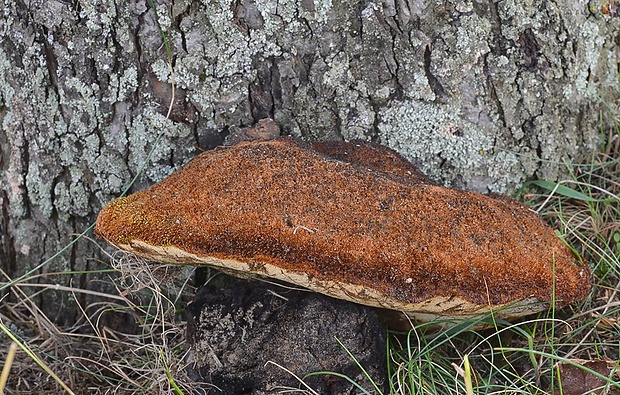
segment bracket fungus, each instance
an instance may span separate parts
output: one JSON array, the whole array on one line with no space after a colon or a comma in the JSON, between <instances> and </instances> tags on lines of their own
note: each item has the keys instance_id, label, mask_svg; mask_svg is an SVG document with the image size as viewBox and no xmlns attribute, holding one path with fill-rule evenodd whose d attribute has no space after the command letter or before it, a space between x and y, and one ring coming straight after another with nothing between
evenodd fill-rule
<instances>
[{"instance_id":1,"label":"bracket fungus","mask_svg":"<svg viewBox=\"0 0 620 395\"><path fill-rule=\"evenodd\" d=\"M557 307L585 298L590 288L590 271L534 212L511 198L500 196L492 197L435 185L396 152L380 145L358 141L307 144L290 138L279 138L269 141L245 142L204 152L165 179L145 190L113 201L99 213L95 234L117 247L158 262L214 266L229 271L256 274L296 284L333 297L371 306L401 311L416 320L428 321L437 318L460 318L476 316L493 310L496 317L513 318L543 310L553 298Z\"/></svg>"}]
</instances>

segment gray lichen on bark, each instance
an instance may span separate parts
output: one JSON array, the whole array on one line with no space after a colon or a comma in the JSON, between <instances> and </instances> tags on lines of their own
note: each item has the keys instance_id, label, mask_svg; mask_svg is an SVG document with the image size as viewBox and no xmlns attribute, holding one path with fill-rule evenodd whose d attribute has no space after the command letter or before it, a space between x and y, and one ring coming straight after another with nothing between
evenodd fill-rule
<instances>
[{"instance_id":1,"label":"gray lichen on bark","mask_svg":"<svg viewBox=\"0 0 620 395\"><path fill-rule=\"evenodd\" d=\"M602 14L596 2L553 1L333 0L155 0L158 21L145 0L103 1L19 0L4 2L0 9L0 164L4 173L0 181L3 239L0 258L14 276L50 256L69 241L72 235L85 229L102 205L122 192L147 159L149 164L133 189L139 189L165 176L197 153L195 146L209 148L223 141L228 126L248 126L269 115L286 133L308 139L362 138L386 143L420 165L430 176L443 183L479 191L513 192L525 179L535 176L554 180L563 172L562 162L576 162L597 145L600 100L612 101L618 96L616 44L620 18ZM80 242L44 270L83 270L97 253L92 243ZM172 80L160 27L170 44L176 91L170 119L166 119ZM149 154L161 133L161 142Z\"/></svg>"},{"instance_id":2,"label":"gray lichen on bark","mask_svg":"<svg viewBox=\"0 0 620 395\"><path fill-rule=\"evenodd\" d=\"M218 128L237 123L250 124L252 119L271 114L288 133L311 139L354 138L378 139L415 161L434 178L441 182L483 192L512 192L526 179L533 176L554 180L563 172L562 161L573 161L597 146L598 94L611 101L617 93L615 40L618 22L595 13L584 3L579 7L561 2L466 2L373 1L343 2L247 1L202 3L204 13L189 12L179 23L180 29L167 25L176 48L185 46L187 53L178 53L176 60L177 81L201 114L211 114ZM159 79L170 77L164 61L156 63Z\"/></svg>"}]
</instances>

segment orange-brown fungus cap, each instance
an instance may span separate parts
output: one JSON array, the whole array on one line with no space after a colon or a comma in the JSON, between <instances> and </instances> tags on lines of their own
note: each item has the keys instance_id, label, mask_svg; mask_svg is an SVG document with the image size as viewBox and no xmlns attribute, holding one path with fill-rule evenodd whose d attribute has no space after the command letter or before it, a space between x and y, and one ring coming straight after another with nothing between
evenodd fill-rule
<instances>
[{"instance_id":1,"label":"orange-brown fungus cap","mask_svg":"<svg viewBox=\"0 0 620 395\"><path fill-rule=\"evenodd\" d=\"M97 221L96 234L116 246L156 261L183 264L205 264L282 279L335 297L369 305L403 311L414 318L426 320L439 316L456 317L469 316L508 306L498 316L513 317L541 310L552 298L555 283L555 304L562 305L584 298L590 289L589 272L532 210L509 198L495 198L433 185L412 165L393 151L378 145L360 142L316 143L312 146L287 138L276 140L244 143L203 153L164 180L143 191L115 200L102 210Z\"/></svg>"}]
</instances>

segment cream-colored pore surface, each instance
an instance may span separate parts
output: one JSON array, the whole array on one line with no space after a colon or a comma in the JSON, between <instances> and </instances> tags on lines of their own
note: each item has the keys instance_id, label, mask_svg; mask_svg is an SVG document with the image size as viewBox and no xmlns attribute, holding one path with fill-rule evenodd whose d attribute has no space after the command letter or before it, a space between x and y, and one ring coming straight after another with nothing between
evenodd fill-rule
<instances>
[{"instance_id":1,"label":"cream-colored pore surface","mask_svg":"<svg viewBox=\"0 0 620 395\"><path fill-rule=\"evenodd\" d=\"M463 319L482 315L493 311L496 318L514 318L542 311L547 305L534 298L525 299L502 305L478 305L457 296L436 296L417 303L406 302L392 298L374 289L354 284L336 281L320 280L301 272L290 271L268 263L263 263L259 266L238 260L217 258L208 256L202 256L187 252L175 246L153 246L139 240L133 240L126 244L121 244L117 247L154 261L174 264L205 265L225 269L244 274L254 274L279 280L305 287L311 290L336 298L374 307L400 311L404 313L412 319L425 322L437 319Z\"/></svg>"}]
</instances>

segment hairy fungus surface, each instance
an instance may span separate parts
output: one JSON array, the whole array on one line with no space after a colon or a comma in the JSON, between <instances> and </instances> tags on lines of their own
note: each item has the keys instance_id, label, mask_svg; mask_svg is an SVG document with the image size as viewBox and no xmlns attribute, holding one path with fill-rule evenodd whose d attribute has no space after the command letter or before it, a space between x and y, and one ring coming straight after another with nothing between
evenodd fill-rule
<instances>
[{"instance_id":1,"label":"hairy fungus surface","mask_svg":"<svg viewBox=\"0 0 620 395\"><path fill-rule=\"evenodd\" d=\"M410 163L388 148L358 141L307 144L288 138L244 143L202 153L184 167L146 190L113 201L100 212L96 227L96 234L119 248L159 262L199 265L203 264L285 280L331 296L368 305L403 311L413 318L427 320L440 316L453 317L471 316L495 309L500 317L515 317L544 309L554 294L556 305L562 305L584 298L590 289L589 271L535 213L516 201L506 197L495 198L434 185Z\"/></svg>"}]
</instances>

